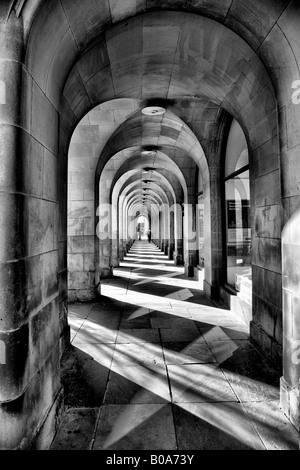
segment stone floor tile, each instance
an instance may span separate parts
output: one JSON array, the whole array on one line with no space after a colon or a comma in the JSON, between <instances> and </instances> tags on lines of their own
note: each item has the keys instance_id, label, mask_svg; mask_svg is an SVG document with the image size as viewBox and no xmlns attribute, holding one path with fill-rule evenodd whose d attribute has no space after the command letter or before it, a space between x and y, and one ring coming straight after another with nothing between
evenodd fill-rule
<instances>
[{"instance_id":1,"label":"stone floor tile","mask_svg":"<svg viewBox=\"0 0 300 470\"><path fill-rule=\"evenodd\" d=\"M151 310L150 313L150 318L159 318L163 319L174 318L181 318L191 320L193 321L191 316L187 310L183 308L179 309L180 308L174 308L170 306L169 308L165 308L162 310Z\"/></svg>"},{"instance_id":2,"label":"stone floor tile","mask_svg":"<svg viewBox=\"0 0 300 470\"><path fill-rule=\"evenodd\" d=\"M93 328L89 327L90 328L82 328L76 335L72 343L75 347L81 343L115 343L117 338L118 330L113 330L103 327L98 326Z\"/></svg>"},{"instance_id":3,"label":"stone floor tile","mask_svg":"<svg viewBox=\"0 0 300 470\"><path fill-rule=\"evenodd\" d=\"M151 324L152 328L162 328L166 329L170 328L175 329L189 329L193 331L198 334L199 334L198 330L193 321L189 319L185 318L177 317L173 315L169 315L169 317L159 318L151 318Z\"/></svg>"},{"instance_id":4,"label":"stone floor tile","mask_svg":"<svg viewBox=\"0 0 300 470\"><path fill-rule=\"evenodd\" d=\"M219 341L211 342L210 346L214 355L215 355L232 387L239 398L240 402L253 401L279 400L279 379L280 375L278 371L274 369L264 356L248 341L242 340L235 340L231 342L235 350L228 349L229 341Z\"/></svg>"},{"instance_id":5,"label":"stone floor tile","mask_svg":"<svg viewBox=\"0 0 300 470\"><path fill-rule=\"evenodd\" d=\"M160 338L158 329L150 329L150 330L143 328L135 329L131 329L127 329L119 330L117 338L117 343L143 343L147 342L156 343L160 343Z\"/></svg>"},{"instance_id":6,"label":"stone floor tile","mask_svg":"<svg viewBox=\"0 0 300 470\"><path fill-rule=\"evenodd\" d=\"M176 441L171 405L155 404L136 404L132 405L105 405L101 408L101 412L97 431L93 448L95 450L164 450L176 450Z\"/></svg>"},{"instance_id":7,"label":"stone floor tile","mask_svg":"<svg viewBox=\"0 0 300 470\"><path fill-rule=\"evenodd\" d=\"M206 343L202 338L199 338L194 341L190 342L179 342L163 343L163 350L165 359L165 363L170 365L196 363L212 363L217 362L211 351Z\"/></svg>"},{"instance_id":8,"label":"stone floor tile","mask_svg":"<svg viewBox=\"0 0 300 470\"><path fill-rule=\"evenodd\" d=\"M50 450L91 450L92 441L96 424L97 416L99 412L99 408L70 408L64 415L57 434L51 446Z\"/></svg>"},{"instance_id":9,"label":"stone floor tile","mask_svg":"<svg viewBox=\"0 0 300 470\"><path fill-rule=\"evenodd\" d=\"M137 308L135 309L125 310L122 315L121 321L120 324L120 329L132 329L147 328L151 328L150 318L149 313L149 309L141 308Z\"/></svg>"},{"instance_id":10,"label":"stone floor tile","mask_svg":"<svg viewBox=\"0 0 300 470\"><path fill-rule=\"evenodd\" d=\"M184 364L182 365L168 365L167 367L170 380L172 400L174 403L189 402L204 402L237 401L237 398L225 377L221 369L212 364Z\"/></svg>"},{"instance_id":11,"label":"stone floor tile","mask_svg":"<svg viewBox=\"0 0 300 470\"><path fill-rule=\"evenodd\" d=\"M249 334L244 331L240 331L235 329L223 327L215 326L204 327L198 326L199 329L202 334L207 342L213 341L217 341L236 340L234 339L241 340L249 340Z\"/></svg>"},{"instance_id":12,"label":"stone floor tile","mask_svg":"<svg viewBox=\"0 0 300 470\"><path fill-rule=\"evenodd\" d=\"M231 357L232 357L235 352L238 351L239 347L236 343L236 342L228 338L224 341L218 340L220 341L211 340L212 335L214 334L210 335L204 334L202 337L209 346L216 359L219 364L222 364Z\"/></svg>"},{"instance_id":13,"label":"stone floor tile","mask_svg":"<svg viewBox=\"0 0 300 470\"><path fill-rule=\"evenodd\" d=\"M101 312L93 310L89 315L86 320L87 325L91 324L92 326L97 325L113 329L118 329L121 319L121 312L119 311L106 310Z\"/></svg>"},{"instance_id":14,"label":"stone floor tile","mask_svg":"<svg viewBox=\"0 0 300 470\"><path fill-rule=\"evenodd\" d=\"M161 329L160 329L162 340L163 343L176 342L187 342L187 341L191 342L195 340L201 336L201 335L197 329L198 328L187 328L177 329L175 330L171 328L163 328Z\"/></svg>"},{"instance_id":15,"label":"stone floor tile","mask_svg":"<svg viewBox=\"0 0 300 470\"><path fill-rule=\"evenodd\" d=\"M268 402L251 402L243 403L243 406L251 419L254 426L268 450L299 450L299 434L291 423L280 409L277 401L272 401Z\"/></svg>"},{"instance_id":16,"label":"stone floor tile","mask_svg":"<svg viewBox=\"0 0 300 470\"><path fill-rule=\"evenodd\" d=\"M266 450L247 415L242 408L241 404L228 402L229 403L183 403L179 406L174 404L174 412L175 424L178 446L179 450Z\"/></svg>"},{"instance_id":17,"label":"stone floor tile","mask_svg":"<svg viewBox=\"0 0 300 470\"><path fill-rule=\"evenodd\" d=\"M70 326L70 341L72 342L74 339L80 328L81 327L72 328L74 327Z\"/></svg>"},{"instance_id":18,"label":"stone floor tile","mask_svg":"<svg viewBox=\"0 0 300 470\"><path fill-rule=\"evenodd\" d=\"M86 318L94 307L94 304L92 303L73 303L68 305L68 313L70 314L74 314L83 318Z\"/></svg>"},{"instance_id":19,"label":"stone floor tile","mask_svg":"<svg viewBox=\"0 0 300 470\"><path fill-rule=\"evenodd\" d=\"M115 366L113 363L106 392L104 403L108 404L142 403L163 403L171 401L169 388L166 371L165 367L160 365L144 364L146 365Z\"/></svg>"},{"instance_id":20,"label":"stone floor tile","mask_svg":"<svg viewBox=\"0 0 300 470\"><path fill-rule=\"evenodd\" d=\"M78 331L82 325L85 320L85 318L84 317L73 313L69 313L68 318L68 322L70 326L73 330Z\"/></svg>"},{"instance_id":21,"label":"stone floor tile","mask_svg":"<svg viewBox=\"0 0 300 470\"><path fill-rule=\"evenodd\" d=\"M162 348L160 344L152 343L139 343L123 344L117 343L114 351L113 360L113 366L131 365L142 364L164 364L164 358Z\"/></svg>"},{"instance_id":22,"label":"stone floor tile","mask_svg":"<svg viewBox=\"0 0 300 470\"><path fill-rule=\"evenodd\" d=\"M94 448L117 450L176 450L175 423L179 450L254 449L297 449L297 433L278 408L279 396L279 375L248 339L249 327L222 306L206 297L195 280L185 278L183 267L176 267L163 256L159 249L145 243L139 253L141 246L135 245L130 254L113 273L116 277L102 281L102 296L96 304L70 304L69 319L73 344L63 362L62 375L66 406L78 409L102 407ZM89 448L94 431L97 413L92 418L83 411L80 416L75 414L70 428L67 417L61 429L65 448L71 450L78 437L78 448Z\"/></svg>"},{"instance_id":23,"label":"stone floor tile","mask_svg":"<svg viewBox=\"0 0 300 470\"><path fill-rule=\"evenodd\" d=\"M80 343L79 347L81 351L85 353L95 360L98 363L110 369L112 361L115 348L115 343L102 344L100 343Z\"/></svg>"}]
</instances>

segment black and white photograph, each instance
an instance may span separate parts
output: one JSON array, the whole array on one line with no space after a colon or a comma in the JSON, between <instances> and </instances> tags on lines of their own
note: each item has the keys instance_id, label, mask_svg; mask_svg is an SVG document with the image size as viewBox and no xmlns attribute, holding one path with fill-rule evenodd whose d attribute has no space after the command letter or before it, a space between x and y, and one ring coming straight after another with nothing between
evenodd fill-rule
<instances>
[{"instance_id":1,"label":"black and white photograph","mask_svg":"<svg viewBox=\"0 0 300 470\"><path fill-rule=\"evenodd\" d=\"M0 449L21 456L48 450L58 466L62 450L72 455L97 455L99 467L126 466L132 468L182 466L202 468L202 451L299 451L300 407L300 0L0 0Z\"/></svg>"}]
</instances>

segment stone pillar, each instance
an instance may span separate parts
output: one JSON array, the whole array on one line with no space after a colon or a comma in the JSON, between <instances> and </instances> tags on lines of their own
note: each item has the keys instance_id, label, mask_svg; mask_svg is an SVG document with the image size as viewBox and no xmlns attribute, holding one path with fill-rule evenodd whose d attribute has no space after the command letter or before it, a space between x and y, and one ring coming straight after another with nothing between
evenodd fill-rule
<instances>
[{"instance_id":1,"label":"stone pillar","mask_svg":"<svg viewBox=\"0 0 300 470\"><path fill-rule=\"evenodd\" d=\"M23 162L21 150L22 140L22 132L20 128L22 68L21 62L22 48L22 29L20 23L12 16L8 22L4 18L0 18L0 53L1 57L0 68L0 79L2 86L0 113L1 163L0 200L1 207L0 216L0 261L1 265L0 296L0 339L3 352L0 383L0 402L11 402L20 396L26 384L26 364L29 354L29 334L26 313L26 283L24 262L19 260L25 256L22 244L23 235L22 231L23 225L22 217L25 211L25 199L22 194L23 178L25 162ZM6 441L8 449L10 443Z\"/></svg>"},{"instance_id":2,"label":"stone pillar","mask_svg":"<svg viewBox=\"0 0 300 470\"><path fill-rule=\"evenodd\" d=\"M161 220L161 227L162 231L161 235L162 241L162 250L166 256L167 252L168 254L169 240L169 209L170 211L168 204L165 203L161 205L161 210L162 215Z\"/></svg>"},{"instance_id":3,"label":"stone pillar","mask_svg":"<svg viewBox=\"0 0 300 470\"><path fill-rule=\"evenodd\" d=\"M168 253L169 260L173 260L174 256L174 254L175 244L174 239L175 221L174 210L171 210L170 213L170 240L168 249Z\"/></svg>"},{"instance_id":4,"label":"stone pillar","mask_svg":"<svg viewBox=\"0 0 300 470\"><path fill-rule=\"evenodd\" d=\"M36 86L31 97L32 81L22 64L23 50L23 33L22 20L16 17L13 10L8 18L6 9L8 2L4 1L0 6L0 81L2 90L0 105L1 175L0 182L0 356L0 450L28 449L35 440L44 423L46 423L50 440L59 407L55 407L61 394L58 369L60 356L59 339L58 268L58 254L54 231L57 227L58 207L55 194L51 194L52 202L46 191L54 190L47 185L41 190L41 181L49 182L49 172L46 176L38 169L41 157L53 171L58 157L46 151L41 144L30 135L28 122L34 122L31 118L32 101L39 99ZM50 441L41 439L42 445L46 446ZM33 196L32 188L36 188L36 197ZM48 237L46 241L45 226Z\"/></svg>"},{"instance_id":5,"label":"stone pillar","mask_svg":"<svg viewBox=\"0 0 300 470\"><path fill-rule=\"evenodd\" d=\"M114 206L116 205L112 205L111 214L112 227L111 236L111 264L112 268L119 266L119 241L118 243L119 235L119 228L118 214L117 207Z\"/></svg>"},{"instance_id":6,"label":"stone pillar","mask_svg":"<svg viewBox=\"0 0 300 470\"><path fill-rule=\"evenodd\" d=\"M204 290L207 296L214 299L218 299L219 297L220 276L222 268L222 252L221 233L222 235L221 217L220 176L220 166L215 164L209 171L203 173L203 191L204 213L204 249L205 269ZM213 163L213 159L217 159L218 153L216 150L215 155L209 155L208 157Z\"/></svg>"},{"instance_id":7,"label":"stone pillar","mask_svg":"<svg viewBox=\"0 0 300 470\"><path fill-rule=\"evenodd\" d=\"M175 209L175 229L174 250L174 261L176 266L182 266L183 264L183 212L182 207L180 204L176 204Z\"/></svg>"},{"instance_id":8,"label":"stone pillar","mask_svg":"<svg viewBox=\"0 0 300 470\"><path fill-rule=\"evenodd\" d=\"M113 274L111 260L112 232L111 227L112 221L112 217L111 204L109 203L109 199L105 193L105 188L100 188L100 202L98 210L99 222L97 228L96 234L99 240L99 261L97 270L98 270L101 279L110 278Z\"/></svg>"},{"instance_id":9,"label":"stone pillar","mask_svg":"<svg viewBox=\"0 0 300 470\"><path fill-rule=\"evenodd\" d=\"M195 190L193 186L188 189L188 204L184 204L184 237L185 265L185 272L188 277L194 277L194 268L197 264L197 244L196 221L196 211Z\"/></svg>"},{"instance_id":10,"label":"stone pillar","mask_svg":"<svg viewBox=\"0 0 300 470\"><path fill-rule=\"evenodd\" d=\"M281 379L281 406L285 413L290 419L298 430L300 425L299 419L300 415L299 396L300 362L300 318L299 314L300 298L300 282L299 284L300 272L299 264L300 256L300 209L290 218L283 231L282 242L283 295L283 376Z\"/></svg>"}]
</instances>

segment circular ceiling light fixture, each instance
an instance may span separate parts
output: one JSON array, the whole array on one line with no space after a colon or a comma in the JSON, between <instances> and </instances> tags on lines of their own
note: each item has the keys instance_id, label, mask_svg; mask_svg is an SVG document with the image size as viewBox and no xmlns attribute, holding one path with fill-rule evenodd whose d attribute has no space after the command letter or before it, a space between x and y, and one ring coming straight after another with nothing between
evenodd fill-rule
<instances>
[{"instance_id":1,"label":"circular ceiling light fixture","mask_svg":"<svg viewBox=\"0 0 300 470\"><path fill-rule=\"evenodd\" d=\"M144 150L140 153L142 153L142 156L147 157L147 156L150 157L154 157L156 155L156 151L152 150Z\"/></svg>"},{"instance_id":2,"label":"circular ceiling light fixture","mask_svg":"<svg viewBox=\"0 0 300 470\"><path fill-rule=\"evenodd\" d=\"M142 109L142 114L150 116L154 116L161 115L165 114L167 110L165 108L157 106L150 106Z\"/></svg>"}]
</instances>

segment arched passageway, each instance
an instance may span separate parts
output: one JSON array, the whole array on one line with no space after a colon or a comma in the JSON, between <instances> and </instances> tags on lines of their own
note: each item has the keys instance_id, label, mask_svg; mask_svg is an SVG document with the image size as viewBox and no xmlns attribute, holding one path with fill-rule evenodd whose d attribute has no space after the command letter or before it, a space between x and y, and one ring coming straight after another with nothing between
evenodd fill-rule
<instances>
[{"instance_id":1,"label":"arched passageway","mask_svg":"<svg viewBox=\"0 0 300 470\"><path fill-rule=\"evenodd\" d=\"M280 406L295 427L299 428L299 329L297 311L299 293L298 274L296 215L299 209L299 129L300 108L291 97L299 76L299 8L297 2L289 0L270 5L266 0L258 0L254 9L246 1L220 2L138 2L95 1L75 2L69 0L6 2L0 7L0 45L1 203L1 309L0 326L1 356L0 411L0 443L3 448L47 448L53 437L63 399L60 366L61 357L70 344L68 300L97 302L130 249L136 236L136 217L144 210L150 222L152 241L169 262L182 269L189 280L195 275L203 284L203 292L212 301L222 301L250 327L250 340L268 356L281 375Z\"/></svg>"}]
</instances>

